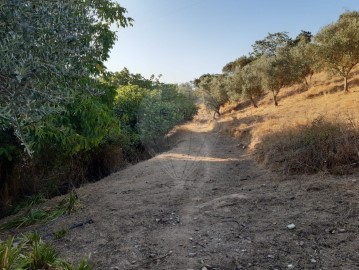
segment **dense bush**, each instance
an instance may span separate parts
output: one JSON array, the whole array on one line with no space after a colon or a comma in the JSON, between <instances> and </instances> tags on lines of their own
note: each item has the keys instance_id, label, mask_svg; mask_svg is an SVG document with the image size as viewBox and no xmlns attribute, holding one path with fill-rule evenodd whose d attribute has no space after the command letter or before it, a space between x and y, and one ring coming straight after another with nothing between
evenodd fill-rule
<instances>
[{"instance_id":1,"label":"dense bush","mask_svg":"<svg viewBox=\"0 0 359 270\"><path fill-rule=\"evenodd\" d=\"M162 137L166 135L174 126L183 122L191 119L196 112L196 108L193 101L186 96L171 88L162 88L164 89L151 91L142 102L138 116L138 130L140 137L142 143L148 146L153 146L159 143Z\"/></svg>"}]
</instances>

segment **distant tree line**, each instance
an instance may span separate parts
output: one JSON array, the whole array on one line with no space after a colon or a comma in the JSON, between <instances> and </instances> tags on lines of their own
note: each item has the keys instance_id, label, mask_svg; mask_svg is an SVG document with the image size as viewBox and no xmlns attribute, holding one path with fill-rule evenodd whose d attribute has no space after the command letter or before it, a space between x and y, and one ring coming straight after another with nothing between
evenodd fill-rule
<instances>
[{"instance_id":1,"label":"distant tree line","mask_svg":"<svg viewBox=\"0 0 359 270\"><path fill-rule=\"evenodd\" d=\"M314 36L309 31L302 31L293 39L289 37L287 32L269 33L264 39L256 41L252 46L253 50L249 55L242 56L237 59L226 64L222 70L223 74L205 74L194 80L197 95L201 97L206 105L218 115L220 107L229 101L241 99L250 100L253 106L257 107L257 100L268 91L273 97L274 106L278 106L278 94L282 88L301 83L308 87L312 75L316 72L323 70L342 77L344 82L343 91L349 92L348 79L351 71L359 62L359 11L349 11L342 14L337 21L324 27Z\"/></svg>"}]
</instances>

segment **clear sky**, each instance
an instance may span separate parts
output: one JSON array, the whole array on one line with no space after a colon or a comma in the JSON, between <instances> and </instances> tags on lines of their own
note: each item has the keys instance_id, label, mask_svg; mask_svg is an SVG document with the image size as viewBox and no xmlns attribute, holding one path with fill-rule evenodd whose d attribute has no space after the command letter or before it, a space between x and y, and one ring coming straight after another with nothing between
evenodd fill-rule
<instances>
[{"instance_id":1,"label":"clear sky","mask_svg":"<svg viewBox=\"0 0 359 270\"><path fill-rule=\"evenodd\" d=\"M251 45L257 40L263 39L268 33L287 31L291 37L295 37L302 30L311 31L314 35L324 26L337 20L340 14L348 10L359 10L359 0L354 0L116 0L129 11L127 15L135 20L133 27L118 30L118 40L112 51L107 67L112 71L119 71L126 66L133 73L140 73L146 77L162 74L162 81L166 82L179 83L189 81L206 73L220 73L222 68L225 64L251 52Z\"/></svg>"}]
</instances>

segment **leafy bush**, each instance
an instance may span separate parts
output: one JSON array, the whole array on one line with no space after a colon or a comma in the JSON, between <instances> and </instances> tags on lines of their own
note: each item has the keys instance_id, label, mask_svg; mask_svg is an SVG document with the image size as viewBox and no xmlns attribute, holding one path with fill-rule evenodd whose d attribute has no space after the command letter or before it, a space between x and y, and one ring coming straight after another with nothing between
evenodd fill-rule
<instances>
[{"instance_id":1,"label":"leafy bush","mask_svg":"<svg viewBox=\"0 0 359 270\"><path fill-rule=\"evenodd\" d=\"M12 0L0 5L0 59L0 130L11 130L13 134L30 155L33 151L32 136L29 132L42 123L45 116L51 116L66 111L68 104L72 103L73 99L89 95L94 96L101 94L102 90L95 81L90 79L104 73L104 63L109 56L109 52L116 39L116 35L110 28L111 23L116 23L124 27L131 23L132 19L124 17L126 10L119 5L108 0L100 1L91 0L59 2L40 0Z\"/></svg>"},{"instance_id":2,"label":"leafy bush","mask_svg":"<svg viewBox=\"0 0 359 270\"><path fill-rule=\"evenodd\" d=\"M147 146L153 146L159 143L168 132L177 125L191 119L196 112L196 108L193 101L186 96L177 92L175 89L167 88L168 89L156 90L149 93L142 103L139 113L138 130L142 143Z\"/></svg>"},{"instance_id":3,"label":"leafy bush","mask_svg":"<svg viewBox=\"0 0 359 270\"><path fill-rule=\"evenodd\" d=\"M143 101L147 96L149 92L149 90L140 87L136 85L132 85L128 86L124 86L120 87L117 91L117 95L115 101L114 110L118 120L120 126L121 134L121 141L125 151L128 154L132 154L135 150L140 144L140 138L137 129L138 116L141 105Z\"/></svg>"},{"instance_id":4,"label":"leafy bush","mask_svg":"<svg viewBox=\"0 0 359 270\"><path fill-rule=\"evenodd\" d=\"M280 170L286 173L316 173L320 171L329 172L335 174L344 174L352 172L354 168L359 166L359 127L352 121L345 123L337 121L330 121L323 118L319 118L305 125L299 125L293 128L290 128L264 136L255 151L258 159L273 169Z\"/></svg>"},{"instance_id":5,"label":"leafy bush","mask_svg":"<svg viewBox=\"0 0 359 270\"><path fill-rule=\"evenodd\" d=\"M177 85L167 84L158 84L156 90L142 88L136 85L123 86L118 89L114 109L115 113L119 120L121 132L121 141L125 151L128 154L134 155L137 149L145 145L156 143L159 141L176 125L190 119L196 111L194 100L192 96L180 93Z\"/></svg>"},{"instance_id":6,"label":"leafy bush","mask_svg":"<svg viewBox=\"0 0 359 270\"><path fill-rule=\"evenodd\" d=\"M117 136L119 131L116 122L115 118L110 107L100 102L97 98L91 97L83 97L82 99L78 99L67 107L67 110L62 113L48 116L41 121L26 128L26 133L30 135L28 140L30 145L38 154L43 155L50 151L53 153L59 153L66 157L73 154L93 149L105 141L107 138Z\"/></svg>"}]
</instances>

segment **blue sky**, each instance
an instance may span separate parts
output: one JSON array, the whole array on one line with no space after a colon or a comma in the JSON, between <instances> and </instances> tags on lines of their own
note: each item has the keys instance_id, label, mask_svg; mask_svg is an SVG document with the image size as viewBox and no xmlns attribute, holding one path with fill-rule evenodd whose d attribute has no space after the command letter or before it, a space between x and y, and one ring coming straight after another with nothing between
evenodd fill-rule
<instances>
[{"instance_id":1,"label":"blue sky","mask_svg":"<svg viewBox=\"0 0 359 270\"><path fill-rule=\"evenodd\" d=\"M135 20L133 27L118 30L118 40L111 53L107 66L112 71L119 71L125 66L133 73L140 73L146 77L162 74L162 81L177 83L189 81L205 73L220 73L222 68L225 64L251 52L251 45L257 40L263 39L268 33L287 31L291 37L295 37L302 30L311 31L314 35L324 26L337 20L340 14L348 10L359 10L359 1L355 0L119 0L120 4L128 10L128 15Z\"/></svg>"}]
</instances>

